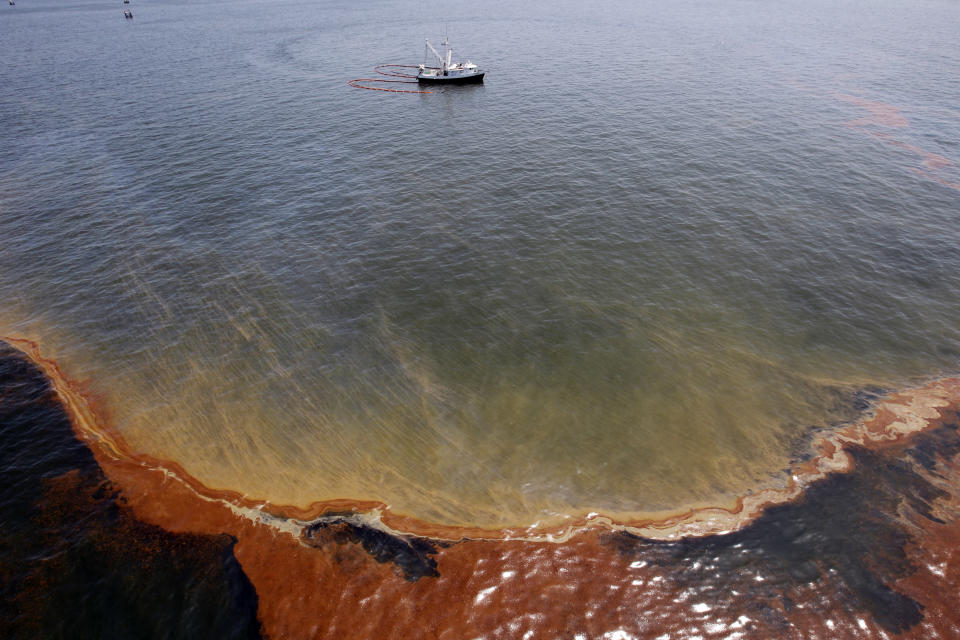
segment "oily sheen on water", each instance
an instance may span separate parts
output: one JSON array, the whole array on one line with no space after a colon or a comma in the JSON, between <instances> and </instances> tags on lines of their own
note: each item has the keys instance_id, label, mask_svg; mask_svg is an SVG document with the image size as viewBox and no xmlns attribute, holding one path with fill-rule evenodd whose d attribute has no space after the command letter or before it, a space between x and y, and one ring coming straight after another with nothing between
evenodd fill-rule
<instances>
[{"instance_id":1,"label":"oily sheen on water","mask_svg":"<svg viewBox=\"0 0 960 640\"><path fill-rule=\"evenodd\" d=\"M812 431L848 420L861 410L863 389L889 388L954 371L960 351L957 157L948 143L958 132L956 85L935 80L958 63L947 16L818 6L820 21L789 7L662 5L656 11L619 2L594 12L567 2L529 13L511 5L449 18L451 40L489 70L484 85L420 96L379 96L343 84L377 62L418 63L426 11L398 1L363 7L268 12L254 2L155 9L163 20L109 21L94 7L75 13L51 0L1 22L7 57L0 107L0 234L5 240L0 277L3 333L35 339L76 378L85 378L133 449L178 463L207 486L289 506L336 498L384 501L395 512L442 524L521 526L599 513L620 517L728 502L754 488L783 485L790 460L806 455ZM531 60L555 61L521 74ZM890 47L876 55L877 32ZM61 37L69 27L86 37Z\"/></svg>"}]
</instances>

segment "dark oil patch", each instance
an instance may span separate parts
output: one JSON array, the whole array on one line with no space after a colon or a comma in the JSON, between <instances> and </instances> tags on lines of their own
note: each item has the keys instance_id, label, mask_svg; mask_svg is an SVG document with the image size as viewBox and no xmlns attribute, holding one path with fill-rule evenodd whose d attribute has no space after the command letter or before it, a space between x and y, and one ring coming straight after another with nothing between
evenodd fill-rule
<instances>
[{"instance_id":1,"label":"dark oil patch","mask_svg":"<svg viewBox=\"0 0 960 640\"><path fill-rule=\"evenodd\" d=\"M755 611L772 629L786 624L786 616L798 603L816 606L818 602L841 602L849 610L865 612L888 632L899 633L914 627L923 619L924 606L891 586L916 571L906 551L919 529L910 523L919 517L939 524L943 521L934 514L934 503L949 495L927 477L936 471L938 460L951 460L960 453L959 421L956 413L949 413L940 426L915 436L909 445L875 450L855 446L848 449L855 466L851 472L832 474L810 486L796 502L770 507L755 521L740 531L724 535L668 541L647 540L627 533L606 534L603 541L625 554L636 555L664 569L665 578L676 581L681 589L690 588L714 603L725 603L730 610Z\"/></svg>"},{"instance_id":2,"label":"dark oil patch","mask_svg":"<svg viewBox=\"0 0 960 640\"><path fill-rule=\"evenodd\" d=\"M123 502L121 494L105 478L89 449L75 437L68 417L43 373L14 349L0 341L0 486L4 487L0 500L3 524L0 528L0 638L258 638L261 634L256 615L258 600L255 590L239 566L232 550L237 540L227 535L175 534L137 520Z\"/></svg>"},{"instance_id":3,"label":"dark oil patch","mask_svg":"<svg viewBox=\"0 0 960 640\"><path fill-rule=\"evenodd\" d=\"M258 637L257 611L275 637L310 635L339 637L419 637L425 629L446 630L449 637L474 637L520 616L533 619L543 637L602 636L615 625L651 637L657 629L699 633L705 610L720 624L769 637L785 637L841 622L852 636L870 620L871 632L929 632L944 607L929 595L941 582L913 586L907 578L926 576L910 559L952 557L956 523L943 499L955 500L946 463L960 454L959 416L941 410L942 419L903 443L848 447L854 468L810 484L795 502L771 507L745 528L727 535L656 542L623 533L587 532L563 544L481 541L453 543L377 529L355 511L328 513L305 527L299 542L281 539L289 561L246 543L243 522L229 531L242 539L243 570L233 553L235 536L173 534L135 519L116 486L107 481L87 447L77 441L59 400L40 371L22 356L0 344L0 507L5 519L0 530L0 638ZM856 394L837 390L838 406L858 409L872 401L875 389ZM376 614L356 594L384 597ZM478 597L491 581L499 589L484 606ZM525 580L506 580L506 573L525 572ZM313 553L324 555L319 563L303 562ZM246 575L262 587L259 597Z\"/></svg>"},{"instance_id":4,"label":"dark oil patch","mask_svg":"<svg viewBox=\"0 0 960 640\"><path fill-rule=\"evenodd\" d=\"M425 538L403 535L394 535L367 525L351 522L349 516L337 515L332 517L328 516L308 526L303 532L302 539L306 544L316 547L323 547L327 545L359 544L377 563L393 563L407 581L414 582L424 577L438 577L437 560L433 557L445 544Z\"/></svg>"},{"instance_id":5,"label":"dark oil patch","mask_svg":"<svg viewBox=\"0 0 960 640\"><path fill-rule=\"evenodd\" d=\"M852 389L845 386L834 385L822 387L818 390L823 394L822 402L828 418L822 425L813 425L798 423L786 423L789 428L784 441L786 451L790 452L790 467L804 461L810 460L815 454L811 444L827 433L855 421L873 406L886 393L891 390L872 385Z\"/></svg>"}]
</instances>

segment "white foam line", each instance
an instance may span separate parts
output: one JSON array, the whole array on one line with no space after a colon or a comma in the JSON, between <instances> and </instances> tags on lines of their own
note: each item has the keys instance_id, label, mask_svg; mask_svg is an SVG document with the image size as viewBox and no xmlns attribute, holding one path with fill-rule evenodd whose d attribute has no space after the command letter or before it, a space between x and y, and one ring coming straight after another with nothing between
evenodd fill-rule
<instances>
[{"instance_id":1,"label":"white foam line","mask_svg":"<svg viewBox=\"0 0 960 640\"><path fill-rule=\"evenodd\" d=\"M925 388L916 388L894 394L901 400L880 400L864 414L864 418L822 439L836 448L830 456L820 455L816 465L816 471L802 474L793 473L791 487L787 490L763 490L743 498L742 508L737 514L723 508L697 510L692 517L658 527L654 525L639 527L616 523L611 518L591 512L583 524L571 525L557 533L535 534L491 538L477 537L471 539L493 539L511 541L565 543L575 536L596 528L624 532L650 539L671 540L687 537L701 537L727 534L745 527L769 506L794 500L811 484L831 472L848 470L853 461L843 448L844 443L893 440L901 436L924 430L938 415L938 408L949 405L952 392L946 385L930 384ZM184 484L191 492L208 502L221 504L239 517L289 534L300 541L306 528L321 522L343 521L358 526L365 526L402 539L416 538L454 542L464 539L426 536L396 530L383 523L382 509L332 516L323 516L307 521L273 515L263 510L267 503L254 507L239 506L227 499L206 496L168 468L139 462L144 468L157 471ZM94 421L81 419L83 439L95 440L116 459L129 459L109 434L101 432ZM889 411L895 417L878 433L870 432L866 424L881 408ZM62 389L58 380L41 365L65 406L81 412L72 400L73 391ZM904 392L912 396L903 403Z\"/></svg>"}]
</instances>

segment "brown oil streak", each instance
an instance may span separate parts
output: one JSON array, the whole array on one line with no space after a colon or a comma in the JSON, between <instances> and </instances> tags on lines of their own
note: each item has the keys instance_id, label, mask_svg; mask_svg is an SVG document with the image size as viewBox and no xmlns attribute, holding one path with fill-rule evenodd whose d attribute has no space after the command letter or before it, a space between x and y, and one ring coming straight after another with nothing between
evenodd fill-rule
<instances>
[{"instance_id":1,"label":"brown oil streak","mask_svg":"<svg viewBox=\"0 0 960 640\"><path fill-rule=\"evenodd\" d=\"M836 94L837 98L865 109L872 114L868 117L851 121L847 124L851 126L877 125L890 127L903 128L909 127L909 120L901 114L896 106L859 97L843 94Z\"/></svg>"},{"instance_id":2,"label":"brown oil streak","mask_svg":"<svg viewBox=\"0 0 960 640\"><path fill-rule=\"evenodd\" d=\"M947 490L947 497L940 500L936 506L937 514L947 522L944 526L926 519L917 519L911 523L923 532L915 538L924 544L911 543L910 553L911 559L918 568L917 572L898 582L897 590L925 604L926 614L915 633L917 638L960 638L960 617L957 613L960 590L960 460L941 461L935 475L941 479Z\"/></svg>"},{"instance_id":3,"label":"brown oil streak","mask_svg":"<svg viewBox=\"0 0 960 640\"><path fill-rule=\"evenodd\" d=\"M641 638L670 633L709 635L711 628L752 637L878 637L884 630L870 619L858 618L837 599L821 595L842 588L827 573L818 583L793 587L789 599L754 590L693 609L689 586L671 576L669 568L641 562L619 551L611 540L622 527L662 534L664 539L742 529L770 506L794 500L807 486L831 473L851 468L845 449L853 444L888 450L904 447L912 435L939 423L941 407L960 407L960 379L939 380L909 392L885 398L870 418L826 434L816 447L816 455L794 467L789 487L742 498L733 506L691 511L665 519L599 524L597 519L581 518L578 530L562 542L512 539L529 531L476 529L439 526L390 513L384 504L344 500L319 502L304 508L269 505L263 510L281 516L306 519L333 512L384 509L383 522L399 532L456 541L435 551L440 576L410 581L392 564L377 562L357 544L305 545L290 533L240 515L228 505L256 508L264 504L229 491L211 490L188 475L178 464L131 452L122 437L108 427L99 401L82 385L70 380L55 362L42 356L36 343L4 337L31 357L47 374L67 408L78 437L89 445L106 475L122 489L127 505L144 521L174 532L229 534L238 540L233 552L258 593L258 618L270 638L473 637L572 637L578 634L591 638L619 630ZM907 631L903 637L956 637L957 588L960 576L960 528L954 518L945 524L923 523L924 545L909 551L919 567L937 566L943 577L920 569L898 585L927 609L923 623ZM809 608L790 606L789 602L816 603ZM538 533L571 533L560 529ZM960 475L950 468L954 483Z\"/></svg>"},{"instance_id":4,"label":"brown oil streak","mask_svg":"<svg viewBox=\"0 0 960 640\"><path fill-rule=\"evenodd\" d=\"M870 112L870 116L849 121L845 125L854 128L873 127L906 128L910 126L909 120L901 114L899 108L893 105L844 94L834 94L837 98L865 109ZM918 175L936 182L951 189L960 190L960 185L937 174L936 171L955 165L952 160L943 156L899 140L882 131L870 131L869 134L886 144L916 154L922 158L921 167L916 167L911 170Z\"/></svg>"}]
</instances>

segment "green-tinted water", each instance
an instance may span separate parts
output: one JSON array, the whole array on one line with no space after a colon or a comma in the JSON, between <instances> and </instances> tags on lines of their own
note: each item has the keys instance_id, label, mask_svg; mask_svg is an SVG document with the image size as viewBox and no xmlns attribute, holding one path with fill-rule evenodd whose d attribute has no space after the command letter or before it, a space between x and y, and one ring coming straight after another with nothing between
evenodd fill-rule
<instances>
[{"instance_id":1,"label":"green-tinted water","mask_svg":"<svg viewBox=\"0 0 960 640\"><path fill-rule=\"evenodd\" d=\"M0 99L0 284L2 333L33 336L103 396L117 426L136 449L180 462L205 483L283 504L342 497L383 500L398 512L449 524L527 524L597 511L615 515L672 509L729 498L778 477L809 429L852 417L854 390L956 371L960 347L960 262L957 86L949 72L960 62L951 30L958 9L946 3L798 8L750 3L611 4L598 11L554 3L537 11L501 5L446 17L453 43L489 71L486 84L421 96L359 91L344 84L382 62L419 63L421 37L442 30L432 7L386 2L355 9L251 3L146 3L129 24L115 7L37 1L0 20L7 56Z\"/></svg>"}]
</instances>

